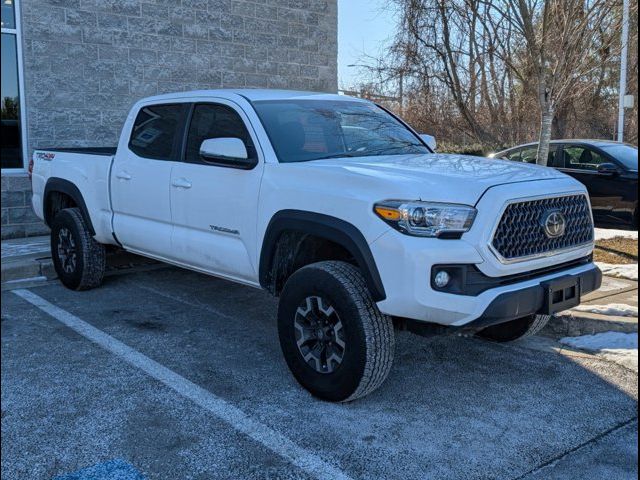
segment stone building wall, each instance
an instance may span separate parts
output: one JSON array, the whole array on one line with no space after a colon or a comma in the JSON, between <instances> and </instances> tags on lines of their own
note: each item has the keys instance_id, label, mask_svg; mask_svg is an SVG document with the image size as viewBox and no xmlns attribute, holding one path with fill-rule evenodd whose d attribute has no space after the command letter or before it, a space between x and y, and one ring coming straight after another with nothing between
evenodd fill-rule
<instances>
[{"instance_id":1,"label":"stone building wall","mask_svg":"<svg viewBox=\"0 0 640 480\"><path fill-rule=\"evenodd\" d=\"M22 40L29 154L35 148L51 146L114 146L130 106L142 97L168 92L233 87L277 88L335 92L337 88L337 0L22 0ZM25 182L7 178L3 175L2 238L35 232L32 227L4 229L13 219L18 222L18 210L5 221L5 213L24 206L27 190L11 190ZM25 225L32 223L33 217L25 218Z\"/></svg>"}]
</instances>

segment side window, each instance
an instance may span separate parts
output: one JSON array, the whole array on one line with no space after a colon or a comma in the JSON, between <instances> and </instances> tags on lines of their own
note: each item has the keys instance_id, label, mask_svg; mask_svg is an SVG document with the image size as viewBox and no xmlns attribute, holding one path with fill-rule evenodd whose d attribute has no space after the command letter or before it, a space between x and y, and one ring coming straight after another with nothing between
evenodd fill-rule
<instances>
[{"instance_id":1,"label":"side window","mask_svg":"<svg viewBox=\"0 0 640 480\"><path fill-rule=\"evenodd\" d=\"M527 147L513 151L507 154L506 158L513 161L522 161L528 163L537 163L537 146L533 147ZM558 167L557 161L556 148L554 145L550 145L550 149L548 155L548 166Z\"/></svg>"},{"instance_id":2,"label":"side window","mask_svg":"<svg viewBox=\"0 0 640 480\"><path fill-rule=\"evenodd\" d=\"M244 142L249 158L257 158L256 150L248 131L240 115L232 108L224 105L216 104L199 104L195 106L191 122L189 129L185 157L185 161L192 163L203 163L199 153L201 144L204 140L216 138L239 138Z\"/></svg>"},{"instance_id":3,"label":"side window","mask_svg":"<svg viewBox=\"0 0 640 480\"><path fill-rule=\"evenodd\" d=\"M599 154L585 147L577 146L568 146L563 149L565 160L565 168L579 169L582 170L596 171L599 165L608 161Z\"/></svg>"},{"instance_id":4,"label":"side window","mask_svg":"<svg viewBox=\"0 0 640 480\"><path fill-rule=\"evenodd\" d=\"M537 159L537 146L533 146L535 147L527 147L522 150L521 151L521 160L522 162L531 163L535 164Z\"/></svg>"},{"instance_id":5,"label":"side window","mask_svg":"<svg viewBox=\"0 0 640 480\"><path fill-rule=\"evenodd\" d=\"M516 150L508 153L505 156L506 159L514 161L521 161L521 150L519 149Z\"/></svg>"},{"instance_id":6,"label":"side window","mask_svg":"<svg viewBox=\"0 0 640 480\"><path fill-rule=\"evenodd\" d=\"M180 136L185 119L185 114L188 108L188 104L175 104L173 105L152 105L141 108L134 123L129 144L130 150L142 157L161 160L179 160Z\"/></svg>"}]
</instances>

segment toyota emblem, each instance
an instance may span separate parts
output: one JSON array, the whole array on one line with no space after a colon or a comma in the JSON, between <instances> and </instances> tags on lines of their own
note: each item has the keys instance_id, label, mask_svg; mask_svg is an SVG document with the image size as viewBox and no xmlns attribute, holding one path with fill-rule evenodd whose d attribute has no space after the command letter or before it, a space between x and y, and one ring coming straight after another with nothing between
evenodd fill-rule
<instances>
[{"instance_id":1,"label":"toyota emblem","mask_svg":"<svg viewBox=\"0 0 640 480\"><path fill-rule=\"evenodd\" d=\"M557 210L553 210L545 213L542 218L542 226L547 237L550 238L556 238L564 235L566 227L566 220L564 215L561 211Z\"/></svg>"}]
</instances>

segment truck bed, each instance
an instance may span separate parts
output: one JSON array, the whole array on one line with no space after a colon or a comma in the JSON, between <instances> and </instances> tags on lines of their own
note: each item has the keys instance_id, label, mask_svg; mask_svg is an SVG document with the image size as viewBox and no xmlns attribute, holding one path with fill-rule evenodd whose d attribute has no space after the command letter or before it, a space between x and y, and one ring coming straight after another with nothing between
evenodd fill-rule
<instances>
[{"instance_id":1,"label":"truck bed","mask_svg":"<svg viewBox=\"0 0 640 480\"><path fill-rule=\"evenodd\" d=\"M45 220L44 203L47 183L52 180L58 189L67 195L75 195L82 200L74 199L75 204L84 203L87 215L95 232L95 238L102 243L109 244L114 242L111 232L111 209L109 185L110 179L110 170L116 151L116 147L54 147L45 149L35 149L33 157L32 184L32 203L34 211L39 218Z\"/></svg>"}]
</instances>

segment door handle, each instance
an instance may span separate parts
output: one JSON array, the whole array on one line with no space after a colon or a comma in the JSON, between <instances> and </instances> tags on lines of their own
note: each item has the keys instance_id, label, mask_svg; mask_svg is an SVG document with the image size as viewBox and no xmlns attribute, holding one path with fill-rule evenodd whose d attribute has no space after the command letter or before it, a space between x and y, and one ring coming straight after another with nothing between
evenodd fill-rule
<instances>
[{"instance_id":1,"label":"door handle","mask_svg":"<svg viewBox=\"0 0 640 480\"><path fill-rule=\"evenodd\" d=\"M179 188L188 189L192 187L192 186L191 182L184 178L181 178L177 179L172 182L172 186Z\"/></svg>"},{"instance_id":2,"label":"door handle","mask_svg":"<svg viewBox=\"0 0 640 480\"><path fill-rule=\"evenodd\" d=\"M127 172L123 171L116 173L116 177L119 179L126 180L130 180L132 177Z\"/></svg>"}]
</instances>

